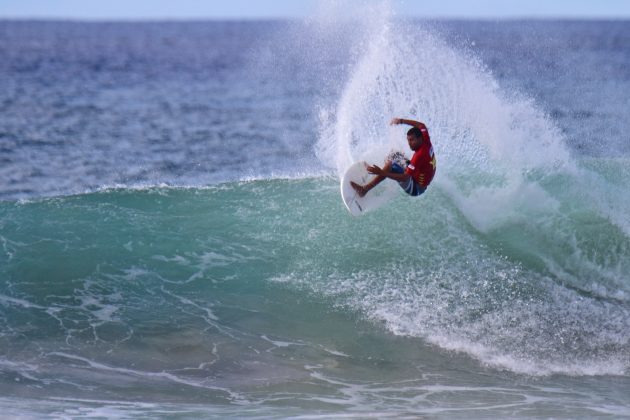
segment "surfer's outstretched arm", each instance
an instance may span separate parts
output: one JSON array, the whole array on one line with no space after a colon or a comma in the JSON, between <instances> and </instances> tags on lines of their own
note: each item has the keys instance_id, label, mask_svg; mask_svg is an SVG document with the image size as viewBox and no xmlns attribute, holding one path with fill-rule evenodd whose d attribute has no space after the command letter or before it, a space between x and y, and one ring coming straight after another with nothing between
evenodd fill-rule
<instances>
[{"instance_id":1,"label":"surfer's outstretched arm","mask_svg":"<svg viewBox=\"0 0 630 420\"><path fill-rule=\"evenodd\" d=\"M394 118L390 121L390 125L402 125L400 124L410 125L417 128L421 130L426 130L426 125L423 123L418 121L399 118Z\"/></svg>"}]
</instances>

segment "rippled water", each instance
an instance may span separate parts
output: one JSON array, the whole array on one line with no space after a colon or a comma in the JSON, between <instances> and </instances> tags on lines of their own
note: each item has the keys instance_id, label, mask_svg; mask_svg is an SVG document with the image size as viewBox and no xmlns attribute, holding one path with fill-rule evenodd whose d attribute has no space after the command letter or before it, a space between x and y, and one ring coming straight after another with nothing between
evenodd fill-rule
<instances>
[{"instance_id":1,"label":"rippled water","mask_svg":"<svg viewBox=\"0 0 630 420\"><path fill-rule=\"evenodd\" d=\"M407 22L391 17L386 7L364 12L358 22L345 22L333 11L298 22L189 22L167 23L0 22L0 118L0 404L7 415L33 417L190 417L297 416L418 417L619 417L628 415L630 380L630 258L628 98L630 93L629 32L627 22ZM358 159L377 160L392 148L406 148L403 128L386 126L391 116L417 117L428 124L438 158L438 175L426 194L416 200L400 195L392 203L356 220L348 215L338 196L338 175Z\"/></svg>"}]
</instances>

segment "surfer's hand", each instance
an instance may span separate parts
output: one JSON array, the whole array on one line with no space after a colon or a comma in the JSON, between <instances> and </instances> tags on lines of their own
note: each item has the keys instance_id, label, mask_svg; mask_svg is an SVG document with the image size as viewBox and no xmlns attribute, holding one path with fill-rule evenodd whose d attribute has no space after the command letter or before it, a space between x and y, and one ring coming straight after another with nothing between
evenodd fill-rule
<instances>
[{"instance_id":1,"label":"surfer's hand","mask_svg":"<svg viewBox=\"0 0 630 420\"><path fill-rule=\"evenodd\" d=\"M383 175L383 169L376 165L371 165L367 167L368 172L372 174L379 175Z\"/></svg>"},{"instance_id":2,"label":"surfer's hand","mask_svg":"<svg viewBox=\"0 0 630 420\"><path fill-rule=\"evenodd\" d=\"M398 118L394 118L390 121L390 125L398 125L402 123L402 119Z\"/></svg>"}]
</instances>

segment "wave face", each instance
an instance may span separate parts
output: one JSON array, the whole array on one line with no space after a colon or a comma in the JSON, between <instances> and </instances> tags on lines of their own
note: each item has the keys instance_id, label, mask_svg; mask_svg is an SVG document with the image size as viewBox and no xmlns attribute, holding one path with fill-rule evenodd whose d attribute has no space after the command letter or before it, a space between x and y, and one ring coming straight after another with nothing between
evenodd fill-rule
<instances>
[{"instance_id":1,"label":"wave face","mask_svg":"<svg viewBox=\"0 0 630 420\"><path fill-rule=\"evenodd\" d=\"M259 316L290 320L299 330L304 325L318 334L335 329L328 319L304 321L300 306L272 308L261 315L256 308L280 293L297 293L300 300L327 301L337 309L383 325L392 334L421 338L442 348L464 352L490 366L536 375L559 373L574 375L627 374L630 363L627 344L630 337L628 265L630 258L630 239L620 228L579 201L557 203L567 211L549 212L541 222L528 223L535 216L522 211L486 232L475 229L446 188L433 188L424 200L410 203L405 196L361 219L348 218L339 200L336 182L325 179L252 181L204 189L107 190L90 194L17 203L2 203L0 210L3 249L0 275L5 279L1 291L3 357L13 363L53 367L60 363L100 369L90 356L125 359L124 367L155 363L144 352L166 352L155 360L187 374L178 350L172 354L151 344L151 340L174 340L173 348L194 353L217 336L238 355L247 353L248 340L270 335L250 324ZM545 186L555 191L565 186L566 179ZM187 331L206 331L209 336L187 335ZM410 207L423 217L409 217Z\"/></svg>"}]
</instances>

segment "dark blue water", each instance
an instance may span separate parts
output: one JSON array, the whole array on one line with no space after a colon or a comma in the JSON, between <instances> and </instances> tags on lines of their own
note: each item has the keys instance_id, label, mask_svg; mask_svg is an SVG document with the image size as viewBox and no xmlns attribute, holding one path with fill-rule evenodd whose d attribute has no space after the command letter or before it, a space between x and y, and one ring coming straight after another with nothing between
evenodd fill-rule
<instances>
[{"instance_id":1,"label":"dark blue water","mask_svg":"<svg viewBox=\"0 0 630 420\"><path fill-rule=\"evenodd\" d=\"M388 10L376 10L348 23L333 12L297 22L200 22L108 23L0 21L0 406L13 417L108 417L377 416L623 417L630 406L630 135L630 25L624 21L408 22L391 17ZM439 160L434 185L418 201L402 196L357 220L347 214L338 195L338 177L349 164L360 159L380 159L391 147L405 148L404 131L386 126L392 116L420 119L428 124Z\"/></svg>"},{"instance_id":2,"label":"dark blue water","mask_svg":"<svg viewBox=\"0 0 630 420\"><path fill-rule=\"evenodd\" d=\"M201 185L228 179L238 179L282 170L279 160L290 162L310 150L315 133L300 122L309 115L306 101L299 97L313 93L255 74L256 41L268 37L284 24L264 23L213 23L111 24L3 22L1 28L2 80L2 159L3 163L2 195L7 198L25 197L75 192L106 185L162 182ZM279 141L278 131L291 130L283 141ZM235 153L251 147L265 152Z\"/></svg>"}]
</instances>

